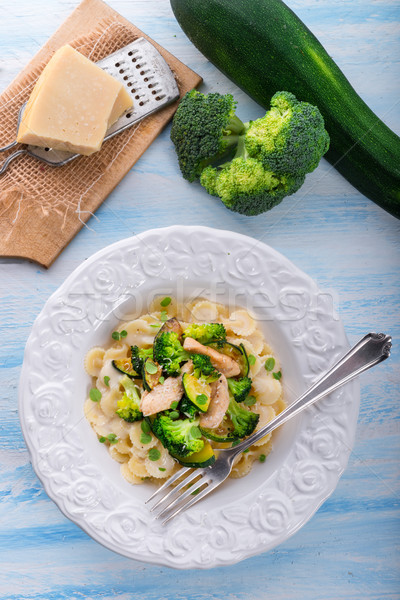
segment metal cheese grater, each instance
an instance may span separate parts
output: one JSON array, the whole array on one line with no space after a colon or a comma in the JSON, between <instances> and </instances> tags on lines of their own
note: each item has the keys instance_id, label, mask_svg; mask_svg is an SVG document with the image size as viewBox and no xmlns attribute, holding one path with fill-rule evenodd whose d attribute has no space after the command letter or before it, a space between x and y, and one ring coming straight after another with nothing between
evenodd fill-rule
<instances>
[{"instance_id":1,"label":"metal cheese grater","mask_svg":"<svg viewBox=\"0 0 400 600\"><path fill-rule=\"evenodd\" d=\"M95 64L123 83L133 96L133 107L124 113L107 131L104 141L112 137L179 98L179 90L173 74L165 60L154 46L144 38L140 37L130 44L103 59ZM19 156L25 154L32 156L52 166L58 167L66 164L82 155L29 145L21 145L15 141L4 148L0 148L0 152L8 150L18 145L22 147L6 159L0 169L0 175L5 172L10 162ZM26 103L20 109L17 127L18 129Z\"/></svg>"}]
</instances>

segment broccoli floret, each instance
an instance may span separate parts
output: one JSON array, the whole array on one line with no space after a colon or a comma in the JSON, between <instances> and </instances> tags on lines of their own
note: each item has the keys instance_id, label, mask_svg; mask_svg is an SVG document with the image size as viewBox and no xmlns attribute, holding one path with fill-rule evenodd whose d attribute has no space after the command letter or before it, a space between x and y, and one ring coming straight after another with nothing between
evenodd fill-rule
<instances>
[{"instance_id":1,"label":"broccoli floret","mask_svg":"<svg viewBox=\"0 0 400 600\"><path fill-rule=\"evenodd\" d=\"M265 116L249 123L245 136L245 142L247 150L250 156L261 161L265 169L277 175L304 175L314 170L318 165L322 156L326 153L329 147L329 135L325 129L324 120L318 108L306 102L298 101L292 93L286 92L278 92L271 98L271 108Z\"/></svg>"},{"instance_id":2,"label":"broccoli floret","mask_svg":"<svg viewBox=\"0 0 400 600\"><path fill-rule=\"evenodd\" d=\"M255 429L259 420L259 415L251 411L244 408L239 404L236 401L231 395L230 397L230 401L228 406L227 413L231 420L234 428L232 434L233 435L241 438L249 436Z\"/></svg>"},{"instance_id":3,"label":"broccoli floret","mask_svg":"<svg viewBox=\"0 0 400 600\"><path fill-rule=\"evenodd\" d=\"M290 92L277 92L271 100L271 108L264 117L244 124L235 116L235 101L231 95L210 94L206 96L192 89L182 100L174 117L171 138L175 145L183 176L191 182L200 177L200 182L210 195L218 196L229 210L247 215L257 215L274 207L285 197L294 193L303 185L306 174L314 170L329 147L329 136L325 129L323 118L318 108L306 102L299 101ZM228 150L233 153L235 147L236 151L231 161L220 165L222 157L228 154Z\"/></svg>"},{"instance_id":4,"label":"broccoli floret","mask_svg":"<svg viewBox=\"0 0 400 600\"><path fill-rule=\"evenodd\" d=\"M184 338L189 337L199 341L199 343L205 344L213 341L226 339L226 331L224 325L219 323L210 323L206 324L191 324L185 329L183 334Z\"/></svg>"},{"instance_id":5,"label":"broccoli floret","mask_svg":"<svg viewBox=\"0 0 400 600\"><path fill-rule=\"evenodd\" d=\"M228 378L227 380L229 389L234 398L237 402L243 402L249 394L252 384L252 380L248 377L243 377L239 379Z\"/></svg>"},{"instance_id":6,"label":"broccoli floret","mask_svg":"<svg viewBox=\"0 0 400 600\"><path fill-rule=\"evenodd\" d=\"M132 380L128 376L124 376L120 381L125 390L123 397L117 403L118 408L116 414L127 422L134 422L142 419L143 415L140 409L140 397L137 388Z\"/></svg>"},{"instance_id":7,"label":"broccoli floret","mask_svg":"<svg viewBox=\"0 0 400 600\"><path fill-rule=\"evenodd\" d=\"M199 410L185 395L180 402L179 405L179 411L186 416L192 420L199 413Z\"/></svg>"},{"instance_id":8,"label":"broccoli floret","mask_svg":"<svg viewBox=\"0 0 400 600\"><path fill-rule=\"evenodd\" d=\"M236 103L231 94L224 95L213 93L205 95L196 90L192 90L186 94L180 103L173 119L171 134L171 139L175 146L180 168L184 178L191 182L198 179L204 167L225 155L237 144L238 136L244 129L243 122L235 115Z\"/></svg>"},{"instance_id":9,"label":"broccoli floret","mask_svg":"<svg viewBox=\"0 0 400 600\"><path fill-rule=\"evenodd\" d=\"M283 198L296 192L304 182L305 175L278 175L264 169L263 165L256 159L238 155L229 163L218 168L208 167L202 173L200 183L211 195L218 196L228 209L249 216L257 215L272 208L281 202Z\"/></svg>"},{"instance_id":10,"label":"broccoli floret","mask_svg":"<svg viewBox=\"0 0 400 600\"><path fill-rule=\"evenodd\" d=\"M196 378L203 378L208 383L215 381L219 378L220 374L214 367L211 362L209 356L197 354L193 354L191 357L193 364L194 369L193 373Z\"/></svg>"},{"instance_id":11,"label":"broccoli floret","mask_svg":"<svg viewBox=\"0 0 400 600\"><path fill-rule=\"evenodd\" d=\"M148 357L153 358L153 348L144 349L139 347L136 345L131 347L131 358L132 366L136 373L141 374L144 362Z\"/></svg>"},{"instance_id":12,"label":"broccoli floret","mask_svg":"<svg viewBox=\"0 0 400 600\"><path fill-rule=\"evenodd\" d=\"M204 442L201 438L201 433L198 426L200 420L182 419L174 420L164 413L158 413L152 424L152 429L154 433L168 451L173 455L181 457L189 456L194 453L199 451L204 447Z\"/></svg>"},{"instance_id":13,"label":"broccoli floret","mask_svg":"<svg viewBox=\"0 0 400 600\"><path fill-rule=\"evenodd\" d=\"M180 372L180 364L190 358L190 354L184 350L179 340L178 335L174 332L164 332L157 336L153 347L154 359L163 369L169 376L177 376Z\"/></svg>"}]
</instances>

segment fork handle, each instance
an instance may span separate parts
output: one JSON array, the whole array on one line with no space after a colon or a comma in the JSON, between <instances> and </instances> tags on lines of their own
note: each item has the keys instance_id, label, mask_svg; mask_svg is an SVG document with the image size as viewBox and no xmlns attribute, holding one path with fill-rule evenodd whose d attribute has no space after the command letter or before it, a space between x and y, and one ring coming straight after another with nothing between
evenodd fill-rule
<instances>
[{"instance_id":1,"label":"fork handle","mask_svg":"<svg viewBox=\"0 0 400 600\"><path fill-rule=\"evenodd\" d=\"M386 359L390 354L391 336L381 333L369 333L363 338L320 379L315 383L302 395L265 426L235 447L235 455L245 450L278 427L321 398L327 395L371 367Z\"/></svg>"}]
</instances>

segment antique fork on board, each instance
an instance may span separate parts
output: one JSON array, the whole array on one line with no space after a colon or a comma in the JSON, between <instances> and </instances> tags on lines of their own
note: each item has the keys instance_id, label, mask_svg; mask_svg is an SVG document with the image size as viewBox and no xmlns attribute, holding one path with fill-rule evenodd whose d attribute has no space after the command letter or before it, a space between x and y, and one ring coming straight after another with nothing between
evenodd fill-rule
<instances>
[{"instance_id":1,"label":"antique fork on board","mask_svg":"<svg viewBox=\"0 0 400 600\"><path fill-rule=\"evenodd\" d=\"M193 469L189 467L181 469L176 473L145 502L147 503L160 497L151 510L159 509L159 513L156 518L165 518L164 524L205 497L219 486L230 474L235 458L253 444L318 400L325 396L363 372L389 357L391 346L391 336L381 333L369 333L363 338L324 375L303 394L265 426L234 447L218 450L218 458L210 467ZM174 486L172 485L184 476L181 482Z\"/></svg>"}]
</instances>

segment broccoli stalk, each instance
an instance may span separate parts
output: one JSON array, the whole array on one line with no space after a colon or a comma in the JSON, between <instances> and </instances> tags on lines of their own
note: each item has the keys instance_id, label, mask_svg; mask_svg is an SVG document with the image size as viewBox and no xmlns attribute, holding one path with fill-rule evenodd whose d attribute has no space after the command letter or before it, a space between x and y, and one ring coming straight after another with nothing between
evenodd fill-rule
<instances>
[{"instance_id":1,"label":"broccoli stalk","mask_svg":"<svg viewBox=\"0 0 400 600\"><path fill-rule=\"evenodd\" d=\"M120 381L125 390L125 392L121 399L117 403L118 408L115 413L124 420L128 422L134 422L143 418L143 414L140 410L140 398L138 389L132 380L128 376L124 376Z\"/></svg>"},{"instance_id":2,"label":"broccoli stalk","mask_svg":"<svg viewBox=\"0 0 400 600\"><path fill-rule=\"evenodd\" d=\"M202 344L206 344L212 341L222 340L226 340L226 331L224 325L219 323L209 323L207 324L190 324L184 331L183 336L184 338L189 337L196 340Z\"/></svg>"},{"instance_id":3,"label":"broccoli stalk","mask_svg":"<svg viewBox=\"0 0 400 600\"><path fill-rule=\"evenodd\" d=\"M231 435L241 438L249 436L255 429L259 420L259 415L244 408L230 395L230 401L228 406L227 413L232 422L234 428Z\"/></svg>"},{"instance_id":4,"label":"broccoli stalk","mask_svg":"<svg viewBox=\"0 0 400 600\"><path fill-rule=\"evenodd\" d=\"M250 391L252 384L252 380L248 377L244 377L239 379L228 378L227 381L229 389L235 400L240 403L244 401L247 397Z\"/></svg>"},{"instance_id":5,"label":"broccoli stalk","mask_svg":"<svg viewBox=\"0 0 400 600\"><path fill-rule=\"evenodd\" d=\"M238 138L244 128L242 121L235 115L236 103L231 94L223 95L216 93L205 95L196 90L192 90L186 94L180 103L174 117L171 132L171 139L175 146L180 168L184 178L191 182L198 179L205 166L218 160L237 146Z\"/></svg>"},{"instance_id":6,"label":"broccoli stalk","mask_svg":"<svg viewBox=\"0 0 400 600\"><path fill-rule=\"evenodd\" d=\"M152 424L152 428L153 432L170 454L180 457L185 457L200 451L204 447L204 442L201 438L201 433L198 426L199 420L182 419L174 420L166 413L158 413Z\"/></svg>"},{"instance_id":7,"label":"broccoli stalk","mask_svg":"<svg viewBox=\"0 0 400 600\"><path fill-rule=\"evenodd\" d=\"M190 354L185 350L183 348L179 341L178 335L174 332L170 331L171 332L164 332L156 337L153 349L154 359L163 369L169 376L177 376L180 372L180 364L190 358Z\"/></svg>"}]
</instances>

